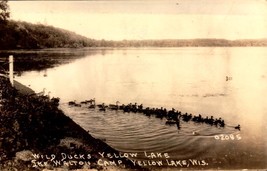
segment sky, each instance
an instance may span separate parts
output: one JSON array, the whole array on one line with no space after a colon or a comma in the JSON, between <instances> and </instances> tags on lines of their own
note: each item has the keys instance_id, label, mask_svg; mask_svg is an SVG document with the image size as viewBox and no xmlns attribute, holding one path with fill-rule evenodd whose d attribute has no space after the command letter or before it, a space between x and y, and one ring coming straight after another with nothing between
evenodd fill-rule
<instances>
[{"instance_id":1,"label":"sky","mask_svg":"<svg viewBox=\"0 0 267 171\"><path fill-rule=\"evenodd\" d=\"M133 39L137 40L148 39L182 39L205 38L220 38L233 40L238 39L250 39L267 38L267 0L163 0L149 0L145 1L129 0L119 1L112 0L108 1L9 1L11 15L11 19L35 23L39 23L69 30L89 38L98 39L114 40Z\"/></svg>"}]
</instances>

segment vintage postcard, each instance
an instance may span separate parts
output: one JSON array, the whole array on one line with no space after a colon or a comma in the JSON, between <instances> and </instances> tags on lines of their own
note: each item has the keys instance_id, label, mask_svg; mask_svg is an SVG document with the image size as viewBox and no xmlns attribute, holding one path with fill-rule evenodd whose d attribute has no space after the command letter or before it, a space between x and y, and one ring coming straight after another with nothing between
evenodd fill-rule
<instances>
[{"instance_id":1,"label":"vintage postcard","mask_svg":"<svg viewBox=\"0 0 267 171\"><path fill-rule=\"evenodd\" d=\"M267 0L174 0L142 1L136 0L112 1L14 1L0 0L0 74L1 98L0 170L150 170L154 171L185 170L267 170L266 98L267 94Z\"/></svg>"}]
</instances>

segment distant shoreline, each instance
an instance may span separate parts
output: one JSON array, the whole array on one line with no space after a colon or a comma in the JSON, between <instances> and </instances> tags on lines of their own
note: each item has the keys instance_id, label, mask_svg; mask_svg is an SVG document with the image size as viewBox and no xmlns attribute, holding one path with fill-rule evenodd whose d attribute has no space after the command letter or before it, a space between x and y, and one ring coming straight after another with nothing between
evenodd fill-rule
<instances>
[{"instance_id":1,"label":"distant shoreline","mask_svg":"<svg viewBox=\"0 0 267 171\"><path fill-rule=\"evenodd\" d=\"M92 50L118 50L137 49L154 49L152 48L159 49L168 49L187 48L247 48L267 48L267 46L189 46L171 47L163 47L149 46L146 46L142 47L89 47L71 48L60 47L56 48L50 48L26 49L0 49L0 55L3 53L9 52L10 53L14 52L15 53L24 52L28 52L32 51L33 53L38 52L48 52L52 50L77 50L81 49L81 50L85 49ZM2 55L0 58L3 57ZM60 52L61 51L57 52L60 53ZM61 52L64 53L66 52Z\"/></svg>"},{"instance_id":2,"label":"distant shoreline","mask_svg":"<svg viewBox=\"0 0 267 171\"><path fill-rule=\"evenodd\" d=\"M57 48L82 48L86 47L97 48L127 48L134 47L138 48L143 47L267 47L267 38L257 39L244 39L230 40L218 38L206 38L184 39L175 38L171 39L161 39L127 40L99 40L88 38L67 30L50 26L39 24L33 24L25 22L17 21L8 21L5 25L1 26L0 33L1 35L5 35L0 39L0 49L7 50L18 49L16 50L25 49L34 49Z\"/></svg>"}]
</instances>

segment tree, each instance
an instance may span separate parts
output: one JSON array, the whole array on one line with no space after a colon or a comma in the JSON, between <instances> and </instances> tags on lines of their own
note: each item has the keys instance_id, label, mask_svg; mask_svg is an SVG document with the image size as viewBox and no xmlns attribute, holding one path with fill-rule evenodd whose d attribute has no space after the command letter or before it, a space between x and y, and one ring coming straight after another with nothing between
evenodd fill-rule
<instances>
[{"instance_id":1,"label":"tree","mask_svg":"<svg viewBox=\"0 0 267 171\"><path fill-rule=\"evenodd\" d=\"M10 15L8 3L8 0L0 0L0 23L7 22L8 18L9 20Z\"/></svg>"}]
</instances>

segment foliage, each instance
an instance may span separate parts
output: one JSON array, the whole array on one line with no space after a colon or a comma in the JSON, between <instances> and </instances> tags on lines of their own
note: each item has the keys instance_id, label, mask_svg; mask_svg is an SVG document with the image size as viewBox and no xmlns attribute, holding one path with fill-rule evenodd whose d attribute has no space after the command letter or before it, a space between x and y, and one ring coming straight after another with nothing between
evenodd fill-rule
<instances>
[{"instance_id":1,"label":"foliage","mask_svg":"<svg viewBox=\"0 0 267 171\"><path fill-rule=\"evenodd\" d=\"M191 39L187 40L179 39L151 40L128 40L118 41L96 40L87 38L76 34L76 33L68 31L63 29L55 28L52 26L48 26L41 24L32 24L25 22L8 21L10 15L8 3L8 0L0 0L0 49L28 49L51 48L69 48L92 47L184 47L193 46L195 47L200 46L205 47L226 46L267 46L267 39L255 40L239 40L231 41L223 39Z\"/></svg>"},{"instance_id":2,"label":"foliage","mask_svg":"<svg viewBox=\"0 0 267 171\"><path fill-rule=\"evenodd\" d=\"M74 48L81 47L87 47L92 44L92 40L69 31L63 29L55 28L51 26L47 26L40 24L33 24L25 22L21 22L9 21L7 24L0 28L0 35L4 35L0 37L0 49L25 49L48 48L63 48L76 47Z\"/></svg>"},{"instance_id":3,"label":"foliage","mask_svg":"<svg viewBox=\"0 0 267 171\"><path fill-rule=\"evenodd\" d=\"M227 47L246 46L267 46L267 39L256 39L236 40L230 41L232 40L218 39L163 39L161 40L133 40L113 41L106 41L104 40L100 41L99 46L104 47Z\"/></svg>"},{"instance_id":4,"label":"foliage","mask_svg":"<svg viewBox=\"0 0 267 171\"><path fill-rule=\"evenodd\" d=\"M63 113L58 107L60 99L38 94L34 94L28 95L22 94L12 87L8 79L4 77L0 77L0 88L1 92L0 105L0 171L15 170L24 170L28 171L37 170L74 170L81 169L82 165L76 164L65 164L53 165L53 162L44 157L40 154L47 154L46 156L53 154L56 160L62 160L62 153L63 153L73 156L77 154L89 154L92 156L85 161L91 164L86 166L90 170L108 170L97 164L99 158L109 161L107 157L104 158L99 155L99 152L106 151L104 152L119 156L119 152L98 139L93 138L87 131L82 128ZM111 159L114 161L121 160L128 171L131 167L133 170L146 170L138 166L134 166L129 160L121 158L119 159ZM33 154L40 155L40 157L34 157ZM122 170L116 166L114 170ZM37 163L46 163L42 166ZM33 167L36 163L39 167ZM36 161L33 163L33 158ZM26 153L29 155L22 155Z\"/></svg>"},{"instance_id":5,"label":"foliage","mask_svg":"<svg viewBox=\"0 0 267 171\"><path fill-rule=\"evenodd\" d=\"M236 40L214 39L174 39L152 40L124 40L120 41L98 40L90 39L72 32L62 29L51 26L47 26L42 24L33 24L25 22L9 21L0 27L0 49L29 49L52 48L71 48L94 47L193 47L216 47L247 46L267 46L267 39Z\"/></svg>"},{"instance_id":6,"label":"foliage","mask_svg":"<svg viewBox=\"0 0 267 171\"><path fill-rule=\"evenodd\" d=\"M0 3L0 24L5 23L6 23L10 16L9 7L7 3L9 1L5 0L1 0Z\"/></svg>"}]
</instances>

